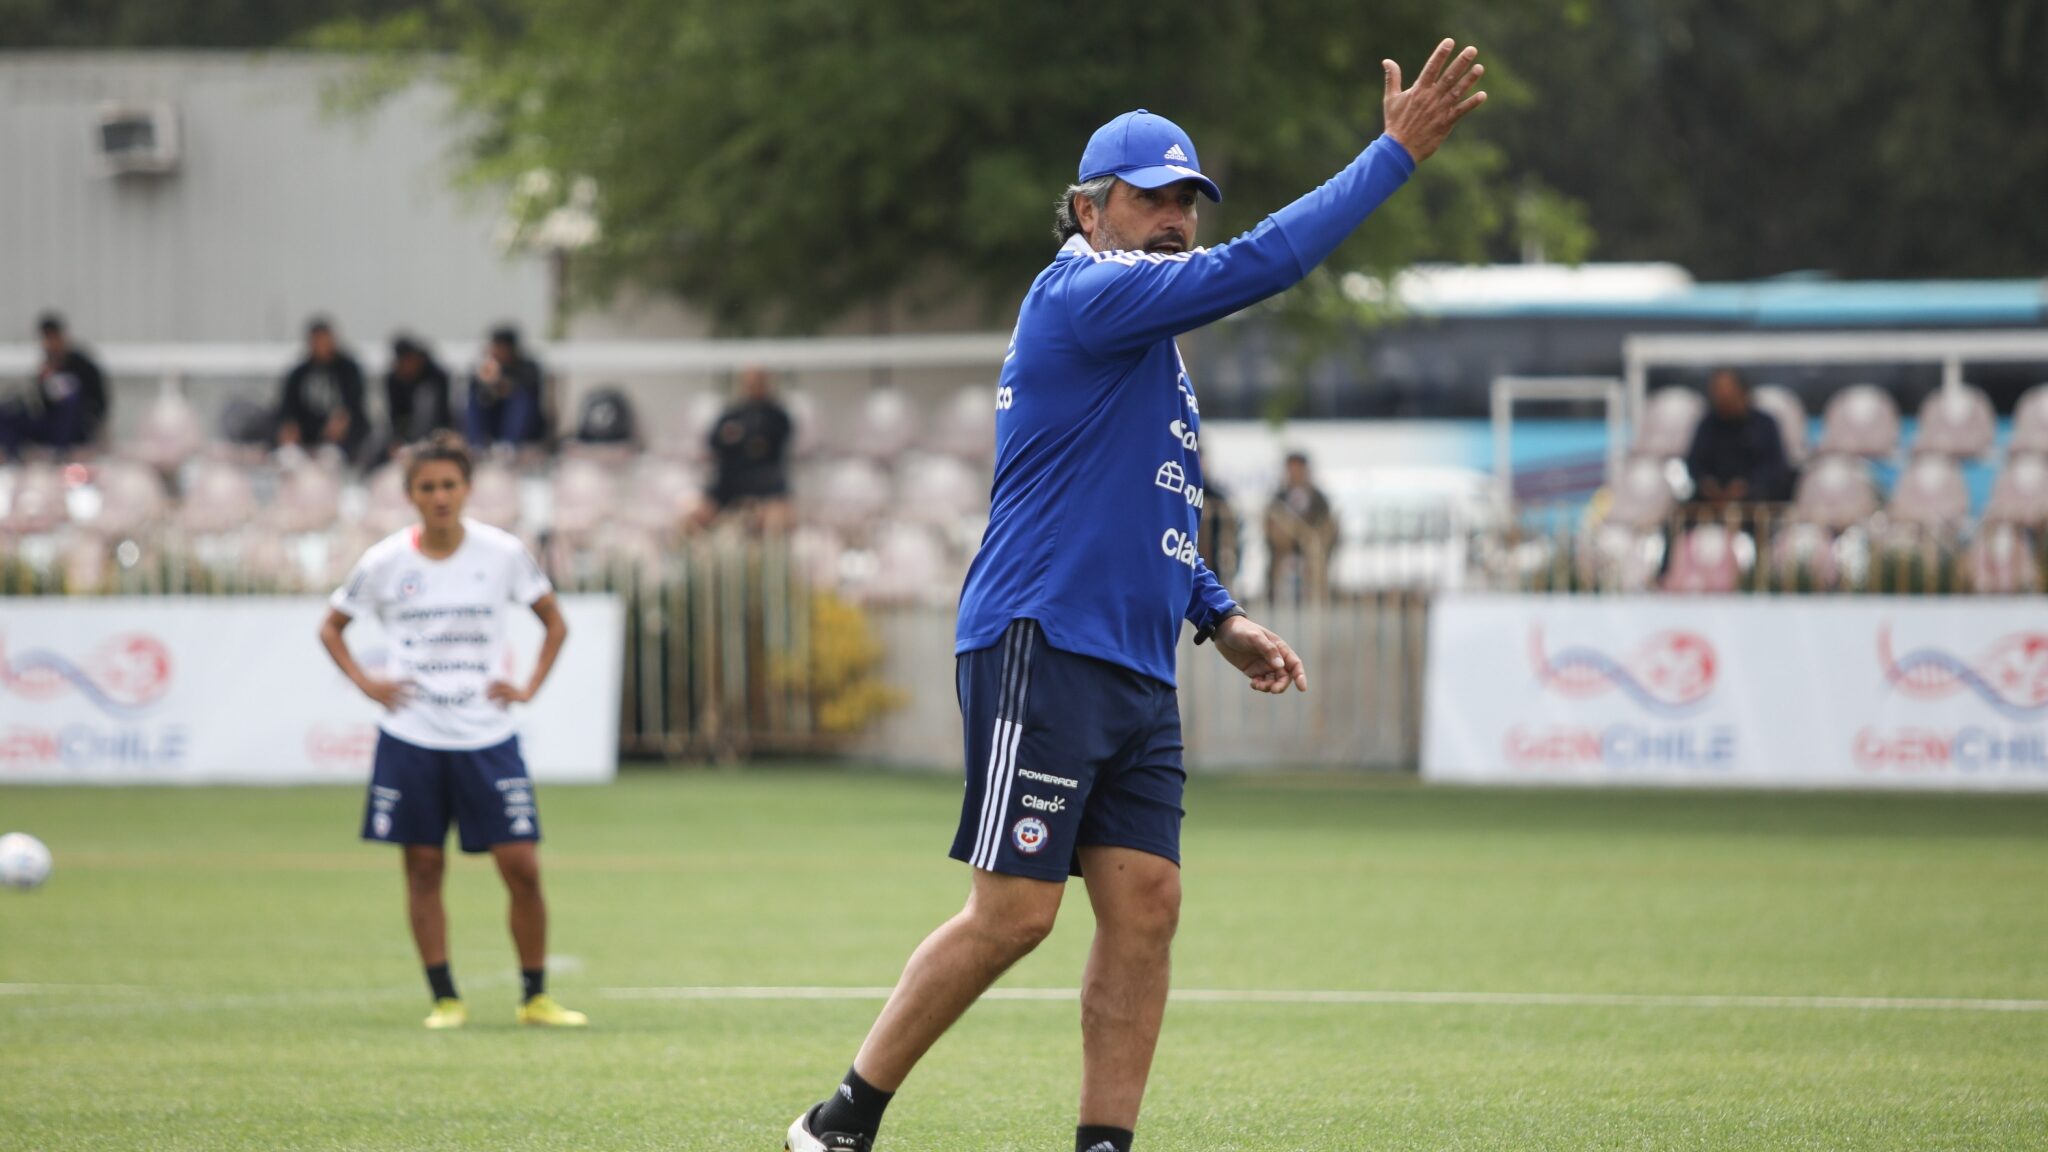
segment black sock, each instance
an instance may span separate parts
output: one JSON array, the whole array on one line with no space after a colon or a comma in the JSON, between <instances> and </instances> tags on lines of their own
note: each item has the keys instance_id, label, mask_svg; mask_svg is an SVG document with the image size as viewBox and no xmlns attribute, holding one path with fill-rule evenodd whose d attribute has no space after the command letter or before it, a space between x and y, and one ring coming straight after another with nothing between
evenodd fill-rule
<instances>
[{"instance_id":1,"label":"black sock","mask_svg":"<svg viewBox=\"0 0 2048 1152\"><path fill-rule=\"evenodd\" d=\"M873 1139L877 1133L883 1114L893 1095L869 1084L852 1068L831 1097L821 1104L813 1117L813 1135L831 1132L861 1135Z\"/></svg>"},{"instance_id":2,"label":"black sock","mask_svg":"<svg viewBox=\"0 0 2048 1152\"><path fill-rule=\"evenodd\" d=\"M446 962L441 964L426 966L425 971L432 995L437 1001L443 999L459 999L449 966Z\"/></svg>"},{"instance_id":3,"label":"black sock","mask_svg":"<svg viewBox=\"0 0 2048 1152\"><path fill-rule=\"evenodd\" d=\"M522 1001L529 1001L545 992L545 968L536 968L534 969L522 969L521 974L523 992Z\"/></svg>"},{"instance_id":4,"label":"black sock","mask_svg":"<svg viewBox=\"0 0 2048 1152\"><path fill-rule=\"evenodd\" d=\"M1131 1130L1095 1125L1077 1126L1075 1144L1076 1152L1131 1152L1134 1135Z\"/></svg>"}]
</instances>

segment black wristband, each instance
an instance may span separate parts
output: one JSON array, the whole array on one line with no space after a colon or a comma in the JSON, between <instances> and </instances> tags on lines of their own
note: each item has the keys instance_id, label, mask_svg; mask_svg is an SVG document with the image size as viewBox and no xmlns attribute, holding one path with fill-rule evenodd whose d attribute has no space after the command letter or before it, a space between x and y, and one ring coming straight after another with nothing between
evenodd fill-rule
<instances>
[{"instance_id":1,"label":"black wristband","mask_svg":"<svg viewBox=\"0 0 2048 1152\"><path fill-rule=\"evenodd\" d=\"M1232 617L1245 617L1249 615L1240 607L1234 606L1216 618L1209 627L1198 629L1194 638L1194 643L1199 646L1212 638L1216 630L1223 622Z\"/></svg>"}]
</instances>

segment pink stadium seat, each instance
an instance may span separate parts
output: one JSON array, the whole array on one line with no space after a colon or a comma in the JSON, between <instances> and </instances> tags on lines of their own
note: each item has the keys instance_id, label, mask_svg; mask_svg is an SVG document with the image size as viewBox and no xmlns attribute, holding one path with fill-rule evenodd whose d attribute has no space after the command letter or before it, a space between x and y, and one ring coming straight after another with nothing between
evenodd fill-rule
<instances>
[{"instance_id":1,"label":"pink stadium seat","mask_svg":"<svg viewBox=\"0 0 2048 1152\"><path fill-rule=\"evenodd\" d=\"M1740 567L1735 548L1735 533L1719 525L1707 524L1692 528L1680 537L1664 580L1666 591L1684 594L1723 594L1735 591L1740 581Z\"/></svg>"},{"instance_id":2,"label":"pink stadium seat","mask_svg":"<svg viewBox=\"0 0 2048 1152\"><path fill-rule=\"evenodd\" d=\"M1821 524L1806 522L1794 522L1782 525L1772 543L1770 553L1773 573L1778 586L1789 586L1796 583L1822 590L1835 588L1840 581L1840 565L1836 555L1834 534Z\"/></svg>"},{"instance_id":3,"label":"pink stadium seat","mask_svg":"<svg viewBox=\"0 0 2048 1152\"><path fill-rule=\"evenodd\" d=\"M248 525L256 514L256 502L250 481L241 468L225 461L208 460L199 463L188 476L177 520L187 532L200 536L219 535L235 532Z\"/></svg>"},{"instance_id":4,"label":"pink stadium seat","mask_svg":"<svg viewBox=\"0 0 2048 1152\"><path fill-rule=\"evenodd\" d=\"M121 539L145 533L157 524L164 514L168 500L161 478L152 467L135 461L110 460L99 467L96 483L102 498L100 509L89 525L94 532L108 539Z\"/></svg>"},{"instance_id":5,"label":"pink stadium seat","mask_svg":"<svg viewBox=\"0 0 2048 1152\"><path fill-rule=\"evenodd\" d=\"M1661 554L1659 546L1660 534L1606 521L1594 530L1589 545L1581 551L1581 579L1604 591L1632 593L1648 591L1656 585Z\"/></svg>"},{"instance_id":6,"label":"pink stadium seat","mask_svg":"<svg viewBox=\"0 0 2048 1152\"><path fill-rule=\"evenodd\" d=\"M1615 485L1605 522L1631 528L1647 528L1660 523L1675 507L1675 500L1662 457L1636 456L1625 462L1620 479Z\"/></svg>"},{"instance_id":7,"label":"pink stadium seat","mask_svg":"<svg viewBox=\"0 0 2048 1152\"><path fill-rule=\"evenodd\" d=\"M1996 478L1985 514L1985 520L2037 527L2048 521L2048 457L2034 454L2010 455Z\"/></svg>"},{"instance_id":8,"label":"pink stadium seat","mask_svg":"<svg viewBox=\"0 0 2048 1152\"><path fill-rule=\"evenodd\" d=\"M476 466L471 480L471 494L466 511L468 515L484 523L509 531L516 531L520 523L522 510L519 478L511 469L500 463L486 462Z\"/></svg>"},{"instance_id":9,"label":"pink stadium seat","mask_svg":"<svg viewBox=\"0 0 2048 1152\"><path fill-rule=\"evenodd\" d=\"M961 387L943 406L933 424L928 443L933 449L968 461L985 462L992 458L994 450L995 401L992 389L984 384Z\"/></svg>"},{"instance_id":10,"label":"pink stadium seat","mask_svg":"<svg viewBox=\"0 0 2048 1152\"><path fill-rule=\"evenodd\" d=\"M889 461L911 446L918 439L919 421L914 404L901 390L884 387L870 392L862 402L854 426L858 437L848 447L856 453L878 461Z\"/></svg>"},{"instance_id":11,"label":"pink stadium seat","mask_svg":"<svg viewBox=\"0 0 2048 1152\"><path fill-rule=\"evenodd\" d=\"M326 467L315 464L304 464L284 472L268 510L267 520L276 531L286 534L300 534L321 531L332 526L338 513L341 485L338 477Z\"/></svg>"},{"instance_id":12,"label":"pink stadium seat","mask_svg":"<svg viewBox=\"0 0 2048 1152\"><path fill-rule=\"evenodd\" d=\"M1915 454L1932 453L1960 459L1984 455L1993 448L1996 436L1996 423L1991 401L1982 389L1963 384L1960 388L1939 390L1929 396L1919 410L1917 431L1912 447Z\"/></svg>"},{"instance_id":13,"label":"pink stadium seat","mask_svg":"<svg viewBox=\"0 0 2048 1152\"><path fill-rule=\"evenodd\" d=\"M826 467L815 477L819 487L814 504L816 522L844 529L863 524L880 515L890 506L892 491L888 475L873 462L857 458L838 461Z\"/></svg>"},{"instance_id":14,"label":"pink stadium seat","mask_svg":"<svg viewBox=\"0 0 2048 1152\"><path fill-rule=\"evenodd\" d=\"M1823 454L1842 454L1872 458L1887 458L1896 453L1900 439L1900 419L1896 404L1888 393L1873 385L1859 383L1836 393L1827 403L1818 451Z\"/></svg>"},{"instance_id":15,"label":"pink stadium seat","mask_svg":"<svg viewBox=\"0 0 2048 1152\"><path fill-rule=\"evenodd\" d=\"M1910 525L1941 535L1958 534L1969 518L1969 491L1961 470L1955 461L1944 456L1917 456L1901 474L1886 510L1893 523Z\"/></svg>"},{"instance_id":16,"label":"pink stadium seat","mask_svg":"<svg viewBox=\"0 0 2048 1152\"><path fill-rule=\"evenodd\" d=\"M1796 490L1792 512L1793 519L1838 531L1857 525L1876 512L1878 505L1876 490L1865 462L1850 456L1824 455L1816 459L1802 473Z\"/></svg>"},{"instance_id":17,"label":"pink stadium seat","mask_svg":"<svg viewBox=\"0 0 2048 1152\"><path fill-rule=\"evenodd\" d=\"M1808 422L1803 403L1793 391L1777 385L1763 385L1753 389L1752 400L1755 407L1771 416L1777 423L1788 460L1796 467L1804 463L1809 454Z\"/></svg>"},{"instance_id":18,"label":"pink stadium seat","mask_svg":"<svg viewBox=\"0 0 2048 1152\"><path fill-rule=\"evenodd\" d=\"M697 462L707 460L710 455L708 440L712 430L726 406L726 401L716 393L705 391L691 396L681 407L680 421L672 443L664 446L686 461Z\"/></svg>"},{"instance_id":19,"label":"pink stadium seat","mask_svg":"<svg viewBox=\"0 0 2048 1152\"><path fill-rule=\"evenodd\" d=\"M2048 383L2041 383L2031 388L2022 395L2016 407L2012 424L2012 433L2007 448L2008 454L2048 454Z\"/></svg>"},{"instance_id":20,"label":"pink stadium seat","mask_svg":"<svg viewBox=\"0 0 2048 1152\"><path fill-rule=\"evenodd\" d=\"M2028 530L2011 523L1989 523L1981 529L1969 547L1967 561L1971 588L1979 594L1996 595L2012 595L2036 593L2042 590L2042 574L2032 535Z\"/></svg>"},{"instance_id":21,"label":"pink stadium seat","mask_svg":"<svg viewBox=\"0 0 2048 1152\"><path fill-rule=\"evenodd\" d=\"M44 462L25 465L16 474L4 517L0 517L0 530L16 535L36 535L55 531L68 520L68 512L62 475L55 466Z\"/></svg>"},{"instance_id":22,"label":"pink stadium seat","mask_svg":"<svg viewBox=\"0 0 2048 1152\"><path fill-rule=\"evenodd\" d=\"M777 398L791 419L792 430L789 454L792 459L806 458L816 454L822 445L822 429L824 423L815 400L807 391L793 389L781 393Z\"/></svg>"},{"instance_id":23,"label":"pink stadium seat","mask_svg":"<svg viewBox=\"0 0 2048 1152\"><path fill-rule=\"evenodd\" d=\"M380 539L411 524L418 515L407 495L402 467L394 462L378 467L367 480L368 504L365 514L365 525Z\"/></svg>"},{"instance_id":24,"label":"pink stadium seat","mask_svg":"<svg viewBox=\"0 0 2048 1152\"><path fill-rule=\"evenodd\" d=\"M199 450L205 439L200 418L179 390L175 379L168 379L143 416L130 449L134 458L166 474L176 471Z\"/></svg>"},{"instance_id":25,"label":"pink stadium seat","mask_svg":"<svg viewBox=\"0 0 2048 1152\"><path fill-rule=\"evenodd\" d=\"M642 458L631 473L627 483L631 498L625 501L622 514L626 521L647 532L662 536L676 532L698 512L705 499L703 482L696 471L677 462L649 456Z\"/></svg>"},{"instance_id":26,"label":"pink stadium seat","mask_svg":"<svg viewBox=\"0 0 2048 1152\"><path fill-rule=\"evenodd\" d=\"M914 454L905 456L896 469L896 513L914 521L943 526L974 515L986 509L989 480L955 456Z\"/></svg>"},{"instance_id":27,"label":"pink stadium seat","mask_svg":"<svg viewBox=\"0 0 2048 1152\"><path fill-rule=\"evenodd\" d=\"M929 527L905 522L892 522L882 526L875 539L876 572L864 591L867 600L878 603L912 603L950 593L945 549Z\"/></svg>"},{"instance_id":28,"label":"pink stadium seat","mask_svg":"<svg viewBox=\"0 0 2048 1152\"><path fill-rule=\"evenodd\" d=\"M1706 401L1700 393L1681 387L1666 387L1648 395L1633 443L1632 454L1656 458L1682 457L1689 451L1695 430L1706 409Z\"/></svg>"},{"instance_id":29,"label":"pink stadium seat","mask_svg":"<svg viewBox=\"0 0 2048 1152\"><path fill-rule=\"evenodd\" d=\"M555 535L576 540L589 538L615 514L618 498L618 488L611 471L593 461L565 459L557 464L552 477L552 518L549 526Z\"/></svg>"}]
</instances>

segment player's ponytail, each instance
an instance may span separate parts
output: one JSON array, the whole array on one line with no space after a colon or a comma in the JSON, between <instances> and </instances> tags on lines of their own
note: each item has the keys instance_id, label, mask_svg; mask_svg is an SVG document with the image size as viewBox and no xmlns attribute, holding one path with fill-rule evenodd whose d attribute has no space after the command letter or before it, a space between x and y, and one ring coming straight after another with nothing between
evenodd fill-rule
<instances>
[{"instance_id":1,"label":"player's ponytail","mask_svg":"<svg viewBox=\"0 0 2048 1152\"><path fill-rule=\"evenodd\" d=\"M473 463L468 444L460 434L443 428L436 431L408 448L404 455L404 477L408 491L419 469L428 462L441 461L455 464L467 485L471 480Z\"/></svg>"}]
</instances>

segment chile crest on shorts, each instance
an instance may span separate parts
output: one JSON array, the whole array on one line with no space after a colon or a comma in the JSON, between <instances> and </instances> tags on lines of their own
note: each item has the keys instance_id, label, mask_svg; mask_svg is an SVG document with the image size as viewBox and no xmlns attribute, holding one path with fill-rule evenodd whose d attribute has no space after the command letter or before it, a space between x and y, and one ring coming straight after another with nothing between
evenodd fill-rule
<instances>
[{"instance_id":1,"label":"chile crest on shorts","mask_svg":"<svg viewBox=\"0 0 2048 1152\"><path fill-rule=\"evenodd\" d=\"M1018 821L1013 828L1013 841L1018 851L1027 855L1035 855L1044 848L1049 836L1047 825L1037 817L1027 817Z\"/></svg>"}]
</instances>

